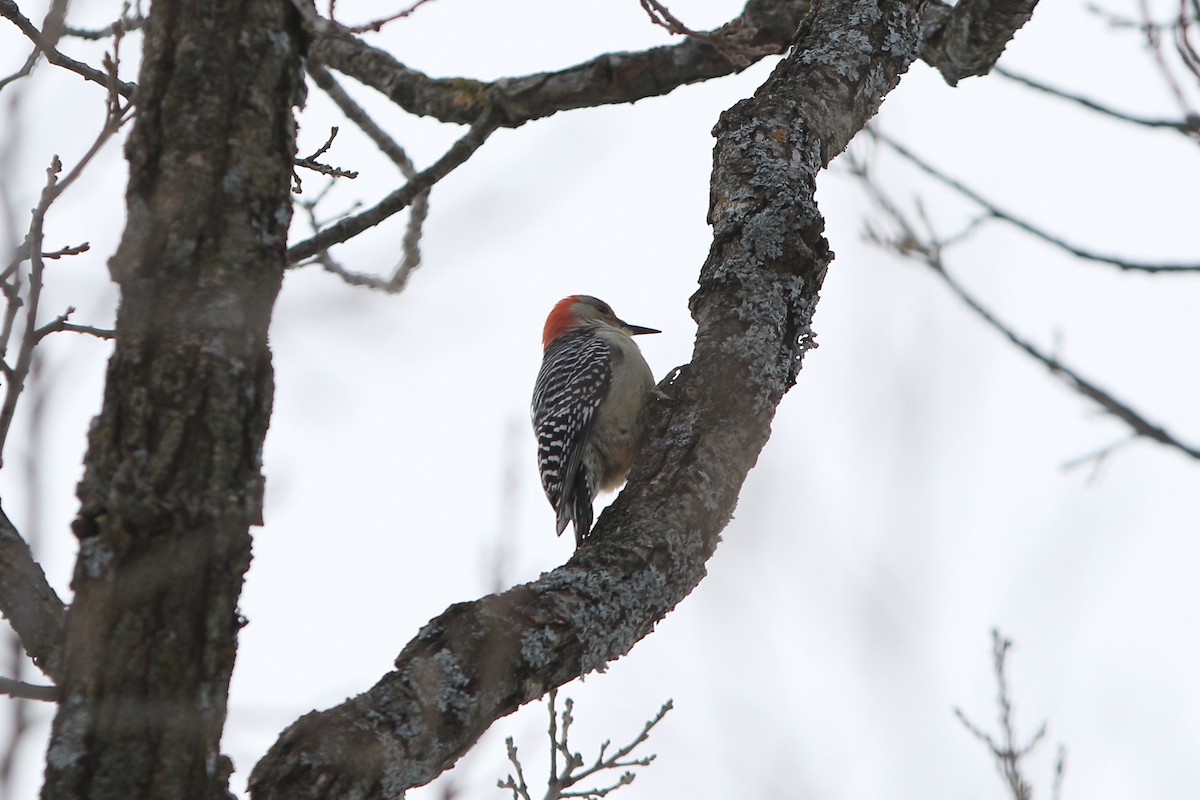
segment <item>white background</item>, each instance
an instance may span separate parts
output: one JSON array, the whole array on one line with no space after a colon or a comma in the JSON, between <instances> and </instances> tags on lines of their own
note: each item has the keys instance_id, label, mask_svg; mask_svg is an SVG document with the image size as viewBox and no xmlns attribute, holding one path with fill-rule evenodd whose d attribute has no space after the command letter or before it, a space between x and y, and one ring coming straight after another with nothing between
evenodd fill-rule
<instances>
[{"instance_id":1,"label":"white background","mask_svg":"<svg viewBox=\"0 0 1200 800\"><path fill-rule=\"evenodd\" d=\"M1048 719L1050 733L1028 769L1039 795L1048 796L1055 745L1067 745L1066 798L1200 797L1199 463L1148 441L1119 449L1097 469L1063 465L1122 439L1126 431L983 325L928 271L862 242L866 198L836 162L818 187L835 253L815 321L820 349L810 352L701 586L624 659L562 691L576 699L575 746L590 758L603 738L624 744L669 696L676 705L645 748L660 755L621 798L1000 798L1006 794L984 749L951 714L958 705L980 726L994 729L990 628L1016 639L1010 674L1023 733ZM713 126L720 111L755 90L774 64L773 58L741 74L627 106L570 112L495 135L477 155L435 188L423 243L424 263L401 296L374 295L310 267L288 274L272 325L277 405L266 445L267 504L242 602L245 616L224 747L236 763L234 790L288 722L371 687L419 627L452 603L535 578L571 555L537 483L527 412L545 313L560 296L583 292L606 298L625 319L665 330L640 342L658 376L689 359L694 328L686 307L710 239L705 219ZM1121 124L989 76L951 88L920 62L885 102L882 128L1009 210L1092 249L1147 260L1199 261L1196 148L1179 135ZM1187 441L1199 443L1200 276L1141 275L1072 260L997 223L949 255L948 268L1013 326ZM635 3L437 0L371 39L429 75L491 78L560 68L601 53L668 42ZM47 422L32 439L27 396L0 478L5 512L30 536L54 586L67 598L75 542L69 531L88 421L99 409L107 344L60 334L46 344ZM1001 64L1138 114L1179 117L1136 33L1112 29L1077 3L1045 3L1010 45ZM102 94L73 75L41 65L34 79L0 92L7 247L20 239L51 153L74 164L102 120ZM104 268L122 229L124 162L115 143L49 216L47 247L90 240L91 252L51 266L44 314L77 305L76 322L110 325L117 296ZM537 703L498 723L452 775L462 798L504 797L493 783L507 772L502 737L516 736L531 781L543 775L545 714ZM401 179L345 121L328 161L363 173L332 193L329 212L383 196ZM463 130L410 117L348 80L344 82L424 167ZM920 196L945 234L976 212L860 141L898 201ZM398 258L403 219L381 226L335 254L352 268L386 274ZM51 707L35 705L14 798L36 796ZM314 151L338 121L316 89L301 117L301 153ZM698 29L736 15L740 3L676 0L670 10ZM27 47L9 24L0 25L0 73L19 67ZM72 10L75 24L105 24L116 8L92 1ZM341 1L338 18L352 23L383 13L382 4ZM63 49L98 64L101 47L69 41ZM126 78L135 77L137 36L126 40Z\"/></svg>"}]
</instances>

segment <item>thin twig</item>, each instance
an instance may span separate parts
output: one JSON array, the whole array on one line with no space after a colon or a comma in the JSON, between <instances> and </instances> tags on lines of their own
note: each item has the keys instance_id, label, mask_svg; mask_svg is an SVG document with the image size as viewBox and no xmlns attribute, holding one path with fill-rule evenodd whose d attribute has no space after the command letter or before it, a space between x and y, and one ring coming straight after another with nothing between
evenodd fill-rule
<instances>
[{"instance_id":1,"label":"thin twig","mask_svg":"<svg viewBox=\"0 0 1200 800\"><path fill-rule=\"evenodd\" d=\"M499 126L499 116L493 112L488 112L436 162L428 168L418 173L404 186L387 196L372 208L355 216L343 219L302 242L289 248L287 255L289 264L295 265L338 243L343 242L378 224L410 205L418 195L443 178L473 155Z\"/></svg>"},{"instance_id":2,"label":"thin twig","mask_svg":"<svg viewBox=\"0 0 1200 800\"><path fill-rule=\"evenodd\" d=\"M1138 435L1175 449L1194 459L1200 460L1200 449L1186 444L1160 426L1152 423L1131 407L1055 358L1048 355L1018 335L986 309L943 269L936 272L961 300L994 329L1023 351L1041 363L1053 374L1061 378L1068 386L1093 401L1110 414L1121 420Z\"/></svg>"},{"instance_id":3,"label":"thin twig","mask_svg":"<svg viewBox=\"0 0 1200 800\"><path fill-rule=\"evenodd\" d=\"M889 247L899 254L925 264L933 270L959 299L995 330L1062 380L1075 391L1093 401L1105 411L1123 421L1135 434L1175 449L1200 461L1200 448L1186 444L1161 427L1150 422L1130 406L1023 338L988 310L959 284L946 269L943 258L946 243L934 233L927 219L923 220L926 231L919 231L887 196L873 179L864 163L852 157L847 159L850 171L859 178L875 203L900 230L897 236L889 237L876 230L868 229L868 236L878 243ZM924 211L918 205L918 214Z\"/></svg>"},{"instance_id":4,"label":"thin twig","mask_svg":"<svg viewBox=\"0 0 1200 800\"><path fill-rule=\"evenodd\" d=\"M0 0L0 15L12 21L34 44L52 65L59 66L69 70L88 80L107 87L109 78L105 71L75 60L60 52L56 47L56 39L43 34L33 23L21 14L14 0ZM135 85L129 82L117 81L116 88L120 95L127 99L132 97Z\"/></svg>"},{"instance_id":5,"label":"thin twig","mask_svg":"<svg viewBox=\"0 0 1200 800\"><path fill-rule=\"evenodd\" d=\"M1051 800L1061 800L1062 786L1064 780L1067 751L1065 746L1061 744L1058 747L1054 770L1051 795Z\"/></svg>"},{"instance_id":6,"label":"thin twig","mask_svg":"<svg viewBox=\"0 0 1200 800\"><path fill-rule=\"evenodd\" d=\"M119 30L123 32L131 32L141 29L147 23L148 19L142 10L140 2L133 6L130 2L125 2L120 15L117 20L103 27L94 29L85 29L69 26L65 28L64 35L85 40L99 40L113 35Z\"/></svg>"},{"instance_id":7,"label":"thin twig","mask_svg":"<svg viewBox=\"0 0 1200 800\"><path fill-rule=\"evenodd\" d=\"M1196 118L1197 114L1190 104L1186 94L1168 65L1164 54L1159 29L1149 24L1151 19L1149 7L1147 0L1139 0L1139 9L1144 22L1143 33L1164 84L1175 99L1182 113L1188 118Z\"/></svg>"},{"instance_id":8,"label":"thin twig","mask_svg":"<svg viewBox=\"0 0 1200 800\"><path fill-rule=\"evenodd\" d=\"M1178 20L1159 22L1135 19L1118 14L1094 4L1088 2L1084 7L1086 11L1095 15L1107 22L1109 26L1115 29L1127 29L1142 32L1148 25L1161 30L1171 30L1180 24Z\"/></svg>"},{"instance_id":9,"label":"thin twig","mask_svg":"<svg viewBox=\"0 0 1200 800\"><path fill-rule=\"evenodd\" d=\"M886 145L919 169L983 208L991 217L1004 221L1055 247L1081 259L1112 265L1124 270L1152 273L1172 273L1200 271L1200 263L1143 263L1097 253L1069 243L1018 217L1001 209L959 181L947 175L902 145L873 126L868 125L864 130L873 139Z\"/></svg>"},{"instance_id":10,"label":"thin twig","mask_svg":"<svg viewBox=\"0 0 1200 800\"><path fill-rule=\"evenodd\" d=\"M50 322L37 329L34 334L36 341L40 341L43 337L56 332L70 332L88 335L107 340L115 338L115 331L110 329L104 329L91 326L75 324L68 321L70 316L77 310L72 306Z\"/></svg>"},{"instance_id":11,"label":"thin twig","mask_svg":"<svg viewBox=\"0 0 1200 800\"><path fill-rule=\"evenodd\" d=\"M566 698L561 716L557 708L557 689L548 692L547 705L549 720L548 734L550 747L550 761L547 788L543 800L561 800L565 798L601 798L620 788L633 782L635 774L628 768L610 785L582 790L571 790L581 781L601 771L648 765L655 759L654 755L626 760L633 750L647 739L650 732L674 706L669 699L633 741L610 756L604 756L610 741L602 742L595 765L581 771L584 761L580 754L571 750L569 739L573 716L573 700ZM509 759L516 771L497 783L498 787L512 790L514 800L530 800L528 788L525 782L513 740L510 736L506 741ZM558 756L562 754L564 760L560 770Z\"/></svg>"},{"instance_id":12,"label":"thin twig","mask_svg":"<svg viewBox=\"0 0 1200 800\"><path fill-rule=\"evenodd\" d=\"M348 119L356 124L397 167L405 178L411 180L417 175L416 167L402 147L372 119L370 115L350 96L327 69L311 61L307 65L309 74L317 84L335 103ZM415 197L411 205L408 221L402 242L402 257L388 278L382 281L372 276L341 270L329 270L351 283L381 289L390 293L396 293L403 289L410 275L421 263L420 241L429 206L429 190L427 189ZM321 262L328 270L328 264Z\"/></svg>"},{"instance_id":13,"label":"thin twig","mask_svg":"<svg viewBox=\"0 0 1200 800\"><path fill-rule=\"evenodd\" d=\"M91 245L87 242L78 245L65 247L55 251L43 252L42 255L43 259L56 260L66 256L78 255L88 251Z\"/></svg>"},{"instance_id":14,"label":"thin twig","mask_svg":"<svg viewBox=\"0 0 1200 800\"><path fill-rule=\"evenodd\" d=\"M41 52L38 48L34 47L22 66L18 70L2 79L0 79L0 92L9 84L29 76L37 62L40 58Z\"/></svg>"},{"instance_id":15,"label":"thin twig","mask_svg":"<svg viewBox=\"0 0 1200 800\"><path fill-rule=\"evenodd\" d=\"M960 708L954 708L954 713L967 730L988 748L1014 800L1032 800L1032 787L1022 772L1022 762L1045 736L1047 727L1044 722L1023 747L1018 745L1014 709L1008 684L1006 660L1013 643L994 629L992 633L993 643L993 668L998 690L997 699L1001 742L970 721ZM1061 788L1062 766L1065 760L1065 748L1059 745L1055 776L1055 800Z\"/></svg>"},{"instance_id":16,"label":"thin twig","mask_svg":"<svg viewBox=\"0 0 1200 800\"><path fill-rule=\"evenodd\" d=\"M352 26L348 28L349 31L356 34L368 32L379 32L383 26L389 23L409 16L414 13L417 9L431 1L429 0L417 0L412 5L394 14L381 18L356 26ZM333 8L334 3L331 3L330 14L332 20Z\"/></svg>"},{"instance_id":17,"label":"thin twig","mask_svg":"<svg viewBox=\"0 0 1200 800\"><path fill-rule=\"evenodd\" d=\"M332 126L328 138L324 144L312 154L306 157L293 159L295 166L309 169L334 178L343 177L350 179L356 179L359 173L319 162L318 158L330 149L339 131L338 126ZM293 179L294 183L292 191L297 194L302 193L302 183L298 174L293 170Z\"/></svg>"},{"instance_id":18,"label":"thin twig","mask_svg":"<svg viewBox=\"0 0 1200 800\"><path fill-rule=\"evenodd\" d=\"M514 800L531 800L516 747L512 737L507 737L505 741L508 759L512 765L516 774L516 778L510 773L505 780L498 781L497 786L501 788L507 788L512 790Z\"/></svg>"},{"instance_id":19,"label":"thin twig","mask_svg":"<svg viewBox=\"0 0 1200 800\"><path fill-rule=\"evenodd\" d=\"M1031 78L1013 72L1003 67L998 66L993 68L993 73L1038 91L1066 100L1115 119L1150 128L1167 128L1176 130L1193 137L1200 136L1200 118L1186 118L1182 120L1142 117L1117 110L1085 97L1055 88Z\"/></svg>"},{"instance_id":20,"label":"thin twig","mask_svg":"<svg viewBox=\"0 0 1200 800\"><path fill-rule=\"evenodd\" d=\"M730 63L739 67L743 67L764 56L778 52L778 45L755 45L751 43L758 30L740 21L736 20L712 32L697 31L687 26L662 3L657 0L640 0L641 5L653 23L662 27L674 35L682 35L688 38L708 44Z\"/></svg>"},{"instance_id":21,"label":"thin twig","mask_svg":"<svg viewBox=\"0 0 1200 800\"><path fill-rule=\"evenodd\" d=\"M111 57L106 54L104 62L107 70L108 107L104 123L89 149L66 175L60 178L63 167L60 158L55 154L47 171L47 180L32 214L23 249L15 264L29 260L28 287L22 296L20 271L13 266L0 277L0 287L6 299L6 308L3 322L0 326L0 359L7 379L3 401L0 405L0 465L3 465L3 453L19 398L31 368L34 348L42 337L37 321L45 266L43 250L43 230L46 216L51 206L75 181L107 142L133 115L132 103L121 99L116 75L119 68L119 47L121 36L117 33ZM7 356L17 312L21 306L25 312L24 326L14 365L8 365ZM63 318L61 330L68 330L67 323Z\"/></svg>"}]
</instances>

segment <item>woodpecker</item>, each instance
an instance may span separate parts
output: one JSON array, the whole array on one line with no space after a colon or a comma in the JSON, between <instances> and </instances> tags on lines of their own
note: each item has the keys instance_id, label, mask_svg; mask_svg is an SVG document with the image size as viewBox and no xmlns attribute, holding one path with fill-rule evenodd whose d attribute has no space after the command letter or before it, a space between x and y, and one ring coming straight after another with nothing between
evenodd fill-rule
<instances>
[{"instance_id":1,"label":"woodpecker","mask_svg":"<svg viewBox=\"0 0 1200 800\"><path fill-rule=\"evenodd\" d=\"M623 322L607 303L589 295L573 295L560 300L548 315L543 332L544 355L531 402L531 418L537 441L538 464L543 488L557 516L556 531L559 536L573 520L577 547L589 535L593 517L592 502L598 490L609 491L618 487L628 476L645 434L644 407L655 389L654 377L632 336L661 331Z\"/></svg>"}]
</instances>

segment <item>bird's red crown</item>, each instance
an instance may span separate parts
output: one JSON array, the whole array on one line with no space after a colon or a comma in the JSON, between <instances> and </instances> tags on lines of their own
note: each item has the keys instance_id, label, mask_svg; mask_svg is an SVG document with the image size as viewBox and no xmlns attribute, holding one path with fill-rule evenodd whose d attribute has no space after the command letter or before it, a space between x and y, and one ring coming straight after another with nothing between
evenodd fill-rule
<instances>
[{"instance_id":1,"label":"bird's red crown","mask_svg":"<svg viewBox=\"0 0 1200 800\"><path fill-rule=\"evenodd\" d=\"M573 295L564 298L556 303L546 320L543 332L543 349L547 349L554 340L572 328L577 317L570 307L578 300L578 295Z\"/></svg>"}]
</instances>

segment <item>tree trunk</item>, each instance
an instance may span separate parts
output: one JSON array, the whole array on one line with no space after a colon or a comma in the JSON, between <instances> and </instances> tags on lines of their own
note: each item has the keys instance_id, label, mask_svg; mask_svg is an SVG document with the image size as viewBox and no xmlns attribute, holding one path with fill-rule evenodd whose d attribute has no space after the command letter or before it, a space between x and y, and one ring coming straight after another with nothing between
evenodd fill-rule
<instances>
[{"instance_id":1,"label":"tree trunk","mask_svg":"<svg viewBox=\"0 0 1200 800\"><path fill-rule=\"evenodd\" d=\"M92 425L74 530L80 542L62 666L61 699L48 753L43 800L215 799L227 795L229 762L218 752L239 626L237 602L250 555L249 525L262 522L261 448L270 417L273 382L266 332L284 268L295 130L291 108L300 88L300 18L288 0L155 0L146 32L135 123L125 151L130 164L127 228L109 269L122 290L115 351L109 363L102 411Z\"/></svg>"}]
</instances>

